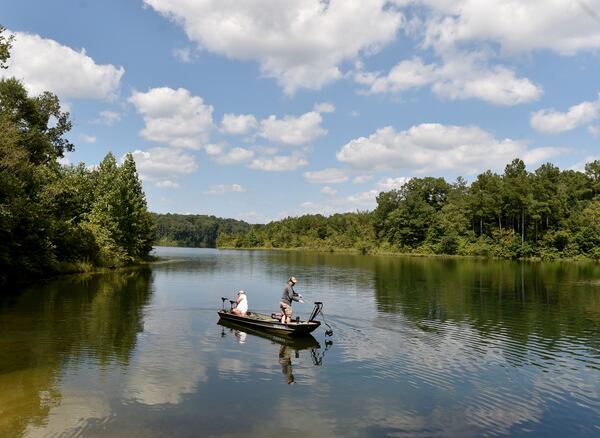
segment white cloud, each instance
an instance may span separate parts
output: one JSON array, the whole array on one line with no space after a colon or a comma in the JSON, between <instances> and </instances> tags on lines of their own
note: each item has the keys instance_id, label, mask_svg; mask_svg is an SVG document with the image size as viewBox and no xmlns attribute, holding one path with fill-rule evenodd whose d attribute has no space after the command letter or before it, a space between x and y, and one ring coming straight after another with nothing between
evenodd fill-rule
<instances>
[{"instance_id":1,"label":"white cloud","mask_svg":"<svg viewBox=\"0 0 600 438\"><path fill-rule=\"evenodd\" d=\"M213 157L217 163L222 164L229 165L245 163L249 162L254 156L254 152L250 150L243 148L239 147L235 147L226 152L223 152Z\"/></svg>"},{"instance_id":2,"label":"white cloud","mask_svg":"<svg viewBox=\"0 0 600 438\"><path fill-rule=\"evenodd\" d=\"M80 137L83 142L90 143L95 143L97 139L96 137L97 136L81 134Z\"/></svg>"},{"instance_id":3,"label":"white cloud","mask_svg":"<svg viewBox=\"0 0 600 438\"><path fill-rule=\"evenodd\" d=\"M319 103L314 105L314 111L320 113L331 113L335 111L335 107L333 104L326 102L322 102L324 103Z\"/></svg>"},{"instance_id":4,"label":"white cloud","mask_svg":"<svg viewBox=\"0 0 600 438\"><path fill-rule=\"evenodd\" d=\"M248 167L255 170L278 172L293 171L305 166L309 164L304 158L295 156L274 156L272 157L260 157L253 160Z\"/></svg>"},{"instance_id":5,"label":"white cloud","mask_svg":"<svg viewBox=\"0 0 600 438\"><path fill-rule=\"evenodd\" d=\"M352 181L353 184L362 184L367 182L371 180L374 177L371 175L360 175L355 177L354 177Z\"/></svg>"},{"instance_id":6,"label":"white cloud","mask_svg":"<svg viewBox=\"0 0 600 438\"><path fill-rule=\"evenodd\" d=\"M342 169L334 168L329 168L319 171L313 171L305 172L303 175L306 180L312 183L325 184L333 184L346 182L349 178L346 171Z\"/></svg>"},{"instance_id":7,"label":"white cloud","mask_svg":"<svg viewBox=\"0 0 600 438\"><path fill-rule=\"evenodd\" d=\"M397 132L391 127L381 128L367 138L363 137L352 140L343 146L336 154L338 160L358 168L373 170L410 169L420 173L433 173L443 170L451 170L472 174L488 168L495 169L509 162L516 157L522 157L527 154L540 160L556 155L565 151L555 148L544 148L528 150L524 142L510 139L497 140L492 134L477 127L434 124L421 124L404 131Z\"/></svg>"},{"instance_id":8,"label":"white cloud","mask_svg":"<svg viewBox=\"0 0 600 438\"><path fill-rule=\"evenodd\" d=\"M403 20L402 14L394 8L385 0L364 0L360 1L332 0L325 2L318 0L292 0L284 2L277 0L261 0L249 2L234 2L218 0L201 0L193 2L185 0L145 0L146 4L183 27L189 38L210 52L239 60L256 60L264 76L275 78L288 94L292 94L299 88L320 89L324 84L342 77L339 66L344 60L354 59L362 52L372 52L394 39L397 31ZM347 37L350 29L353 37Z\"/></svg>"},{"instance_id":9,"label":"white cloud","mask_svg":"<svg viewBox=\"0 0 600 438\"><path fill-rule=\"evenodd\" d=\"M221 195L227 193L243 193L248 190L240 184L232 184L228 185L222 184L218 184L216 185L210 185L208 190L204 193L212 195Z\"/></svg>"},{"instance_id":10,"label":"white cloud","mask_svg":"<svg viewBox=\"0 0 600 438\"><path fill-rule=\"evenodd\" d=\"M452 99L465 99L476 98L493 104L511 106L530 102L538 100L543 93L542 87L525 78L517 78L513 70L503 66L497 66L490 68L462 63L458 60L447 64L440 70L440 79L433 84L432 89L438 95Z\"/></svg>"},{"instance_id":11,"label":"white cloud","mask_svg":"<svg viewBox=\"0 0 600 438\"><path fill-rule=\"evenodd\" d=\"M166 180L172 180L180 176L190 174L197 170L198 166L193 156L184 153L180 150L167 148L154 148L146 151L136 150L132 154L136 162L136 166L141 178L149 181L165 183Z\"/></svg>"},{"instance_id":12,"label":"white cloud","mask_svg":"<svg viewBox=\"0 0 600 438\"><path fill-rule=\"evenodd\" d=\"M84 50L76 51L53 40L43 38L38 35L16 32L15 38L8 63L10 69L0 71L0 76L14 76L23 81L29 92L36 95L45 91L56 93L61 99L73 98L106 99L114 98L118 93L121 78L125 71L123 67L118 68L110 64L98 65Z\"/></svg>"},{"instance_id":13,"label":"white cloud","mask_svg":"<svg viewBox=\"0 0 600 438\"><path fill-rule=\"evenodd\" d=\"M172 54L175 58L184 63L191 63L195 57L195 53L193 49L188 47L184 47L186 48L175 48L172 50Z\"/></svg>"},{"instance_id":14,"label":"white cloud","mask_svg":"<svg viewBox=\"0 0 600 438\"><path fill-rule=\"evenodd\" d=\"M205 150L208 155L215 158L224 154L225 148L225 144L220 143L218 144L209 144L204 147Z\"/></svg>"},{"instance_id":15,"label":"white cloud","mask_svg":"<svg viewBox=\"0 0 600 438\"><path fill-rule=\"evenodd\" d=\"M331 187L327 186L326 186L321 189L321 191L322 193L332 196L337 194L338 192L337 190Z\"/></svg>"},{"instance_id":16,"label":"white cloud","mask_svg":"<svg viewBox=\"0 0 600 438\"><path fill-rule=\"evenodd\" d=\"M588 126L587 130L594 138L598 138L600 135L600 126L596 125L590 125L592 126Z\"/></svg>"},{"instance_id":17,"label":"white cloud","mask_svg":"<svg viewBox=\"0 0 600 438\"><path fill-rule=\"evenodd\" d=\"M420 59L416 58L415 59L402 61L392 68L386 76L377 76L376 74L359 71L355 78L357 82L370 85L370 93L396 93L405 91L409 89L426 85L434 81L436 77L437 66L433 65L424 65Z\"/></svg>"},{"instance_id":18,"label":"white cloud","mask_svg":"<svg viewBox=\"0 0 600 438\"><path fill-rule=\"evenodd\" d=\"M254 115L249 114L241 115L237 115L228 113L224 115L221 123L223 132L234 135L238 135L245 134L257 128L258 124L256 119Z\"/></svg>"},{"instance_id":19,"label":"white cloud","mask_svg":"<svg viewBox=\"0 0 600 438\"><path fill-rule=\"evenodd\" d=\"M377 187L383 191L388 191L396 189L399 189L410 180L410 177L399 177L397 178L386 178L382 179L377 183Z\"/></svg>"},{"instance_id":20,"label":"white cloud","mask_svg":"<svg viewBox=\"0 0 600 438\"><path fill-rule=\"evenodd\" d=\"M348 205L354 209L373 209L376 205L376 197L380 193L379 190L371 190L363 192L348 196L345 200Z\"/></svg>"},{"instance_id":21,"label":"white cloud","mask_svg":"<svg viewBox=\"0 0 600 438\"><path fill-rule=\"evenodd\" d=\"M98 118L95 119L93 123L102 124L107 126L111 126L120 121L122 115L117 112L105 110L100 112Z\"/></svg>"},{"instance_id":22,"label":"white cloud","mask_svg":"<svg viewBox=\"0 0 600 438\"><path fill-rule=\"evenodd\" d=\"M525 2L521 0L459 0L455 1L441 0L415 0L410 3L419 3L428 7L429 11L422 21L422 30L425 34L424 47L435 47L439 52L458 45L476 42L496 42L505 54L521 53L546 49L565 55L572 55L580 51L600 49L600 28L598 18L590 12L600 10L600 0L529 0ZM408 3L402 0L396 3Z\"/></svg>"},{"instance_id":23,"label":"white cloud","mask_svg":"<svg viewBox=\"0 0 600 438\"><path fill-rule=\"evenodd\" d=\"M280 119L273 115L261 121L261 127L260 136L274 142L286 145L292 145L296 146L308 143L325 134L328 132L320 126L322 118L318 112L312 111L304 114L298 117L286 116Z\"/></svg>"},{"instance_id":24,"label":"white cloud","mask_svg":"<svg viewBox=\"0 0 600 438\"><path fill-rule=\"evenodd\" d=\"M530 123L533 128L537 131L550 134L554 134L571 130L583 125L590 123L600 117L600 96L597 100L590 102L584 102L570 107L567 112L559 112L552 109L544 109L531 114Z\"/></svg>"},{"instance_id":25,"label":"white cloud","mask_svg":"<svg viewBox=\"0 0 600 438\"><path fill-rule=\"evenodd\" d=\"M158 181L156 184L157 187L162 188L180 188L180 186L177 182L170 180L167 179L167 180Z\"/></svg>"},{"instance_id":26,"label":"white cloud","mask_svg":"<svg viewBox=\"0 0 600 438\"><path fill-rule=\"evenodd\" d=\"M359 71L355 73L355 82L370 86L369 93L399 93L424 86L431 86L432 91L440 96L454 100L475 98L498 105L515 105L538 100L543 91L542 87L533 83L528 78L517 78L513 70L503 66L488 67L486 56L480 53L462 53L446 57L443 65L431 64L423 64L422 60L418 58L401 61L386 75L382 76L376 74Z\"/></svg>"},{"instance_id":27,"label":"white cloud","mask_svg":"<svg viewBox=\"0 0 600 438\"><path fill-rule=\"evenodd\" d=\"M175 147L181 147L193 149L199 149L209 138L210 131L213 127L212 113L214 108L209 105L205 105L202 98L197 96L192 96L188 90L181 88L176 90L168 87L152 88L146 93L134 91L129 100L143 116L146 126L140 133L143 138Z\"/></svg>"},{"instance_id":28,"label":"white cloud","mask_svg":"<svg viewBox=\"0 0 600 438\"><path fill-rule=\"evenodd\" d=\"M295 215L310 213L315 214L331 215L337 213L341 213L359 210L371 210L376 207L376 196L381 192L377 190L370 190L343 197L339 197L334 193L323 192L327 195L327 199L323 202L318 202L308 201L301 204L303 210L295 213Z\"/></svg>"}]
</instances>

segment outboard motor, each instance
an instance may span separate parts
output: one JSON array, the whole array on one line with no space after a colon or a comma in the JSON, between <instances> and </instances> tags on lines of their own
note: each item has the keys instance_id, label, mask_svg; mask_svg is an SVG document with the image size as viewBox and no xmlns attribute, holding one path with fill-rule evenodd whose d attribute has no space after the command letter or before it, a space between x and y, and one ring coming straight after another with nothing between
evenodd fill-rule
<instances>
[{"instance_id":1,"label":"outboard motor","mask_svg":"<svg viewBox=\"0 0 600 438\"><path fill-rule=\"evenodd\" d=\"M325 320L324 313L322 312L323 304L322 302L314 302L315 306L310 316L309 321L309 322L315 320L315 319L320 313L323 318L323 322L328 328L325 332L326 337L327 336L331 336L333 335L333 331L329 325L330 324L327 324Z\"/></svg>"}]
</instances>

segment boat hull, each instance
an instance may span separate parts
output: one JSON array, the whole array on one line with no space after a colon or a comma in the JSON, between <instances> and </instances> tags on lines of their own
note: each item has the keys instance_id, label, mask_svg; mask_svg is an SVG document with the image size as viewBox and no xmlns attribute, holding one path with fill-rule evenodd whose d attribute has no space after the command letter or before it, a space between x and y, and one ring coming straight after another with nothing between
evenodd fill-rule
<instances>
[{"instance_id":1,"label":"boat hull","mask_svg":"<svg viewBox=\"0 0 600 438\"><path fill-rule=\"evenodd\" d=\"M270 316L250 311L248 316L241 316L233 314L225 310L219 310L218 312L220 319L233 322L256 329L264 330L288 336L302 336L310 333L320 326L320 321L294 321L288 324L284 324L277 320L270 317Z\"/></svg>"},{"instance_id":2,"label":"boat hull","mask_svg":"<svg viewBox=\"0 0 600 438\"><path fill-rule=\"evenodd\" d=\"M252 327L248 325L244 325L220 317L217 324L221 326L230 329L242 331L250 335L269 340L274 343L292 348L297 351L309 349L319 349L322 347L312 334L306 334L302 336L290 336L282 335L273 331Z\"/></svg>"}]
</instances>

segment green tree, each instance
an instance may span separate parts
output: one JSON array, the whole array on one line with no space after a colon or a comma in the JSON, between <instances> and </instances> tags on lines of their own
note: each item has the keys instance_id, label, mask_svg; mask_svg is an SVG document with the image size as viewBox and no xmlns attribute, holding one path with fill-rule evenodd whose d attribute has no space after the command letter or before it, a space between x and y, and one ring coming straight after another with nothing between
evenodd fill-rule
<instances>
[{"instance_id":1,"label":"green tree","mask_svg":"<svg viewBox=\"0 0 600 438\"><path fill-rule=\"evenodd\" d=\"M525 240L526 228L526 214L528 209L532 203L532 194L530 180L527 170L523 161L519 159L514 159L511 163L506 166L503 178L504 195L506 200L506 208L508 213L513 219L516 231L520 232L522 244Z\"/></svg>"},{"instance_id":2,"label":"green tree","mask_svg":"<svg viewBox=\"0 0 600 438\"><path fill-rule=\"evenodd\" d=\"M8 67L6 64L10 56L10 50L12 46L12 42L14 41L14 35L10 35L9 37L6 37L2 34L7 30L0 24L0 69L7 69Z\"/></svg>"},{"instance_id":3,"label":"green tree","mask_svg":"<svg viewBox=\"0 0 600 438\"><path fill-rule=\"evenodd\" d=\"M128 255L134 259L142 257L148 254L152 248L155 237L155 226L152 217L148 211L145 195L143 191L141 182L137 173L135 162L131 154L127 154L123 164L119 170L119 177L116 182L118 186L120 194L120 199L119 203L122 209L119 213L119 229L122 234L120 243L125 249Z\"/></svg>"},{"instance_id":4,"label":"green tree","mask_svg":"<svg viewBox=\"0 0 600 438\"><path fill-rule=\"evenodd\" d=\"M595 196L600 194L600 160L596 160L586 164L585 167L585 172L587 176L591 181L591 185L592 195Z\"/></svg>"}]
</instances>

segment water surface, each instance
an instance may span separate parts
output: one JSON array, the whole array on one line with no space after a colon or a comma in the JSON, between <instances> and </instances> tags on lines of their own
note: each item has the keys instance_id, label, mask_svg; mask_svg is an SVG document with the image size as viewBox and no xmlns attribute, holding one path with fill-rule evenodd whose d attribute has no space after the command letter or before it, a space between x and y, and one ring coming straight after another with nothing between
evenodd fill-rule
<instances>
[{"instance_id":1,"label":"water surface","mask_svg":"<svg viewBox=\"0 0 600 438\"><path fill-rule=\"evenodd\" d=\"M0 436L246 436L481 436L485 435L542 436L591 436L600 434L600 267L591 263L524 264L494 261L362 256L291 252L156 248L163 262L144 268L93 275L66 277L14 292L0 301ZM233 296L240 287L247 291L251 310L274 312L286 279L293 274L300 280L296 288L308 301L323 300L326 319L335 333L328 339L321 328L310 338L297 341L217 324L221 296ZM295 314L308 315L311 305L294 304Z\"/></svg>"}]
</instances>

